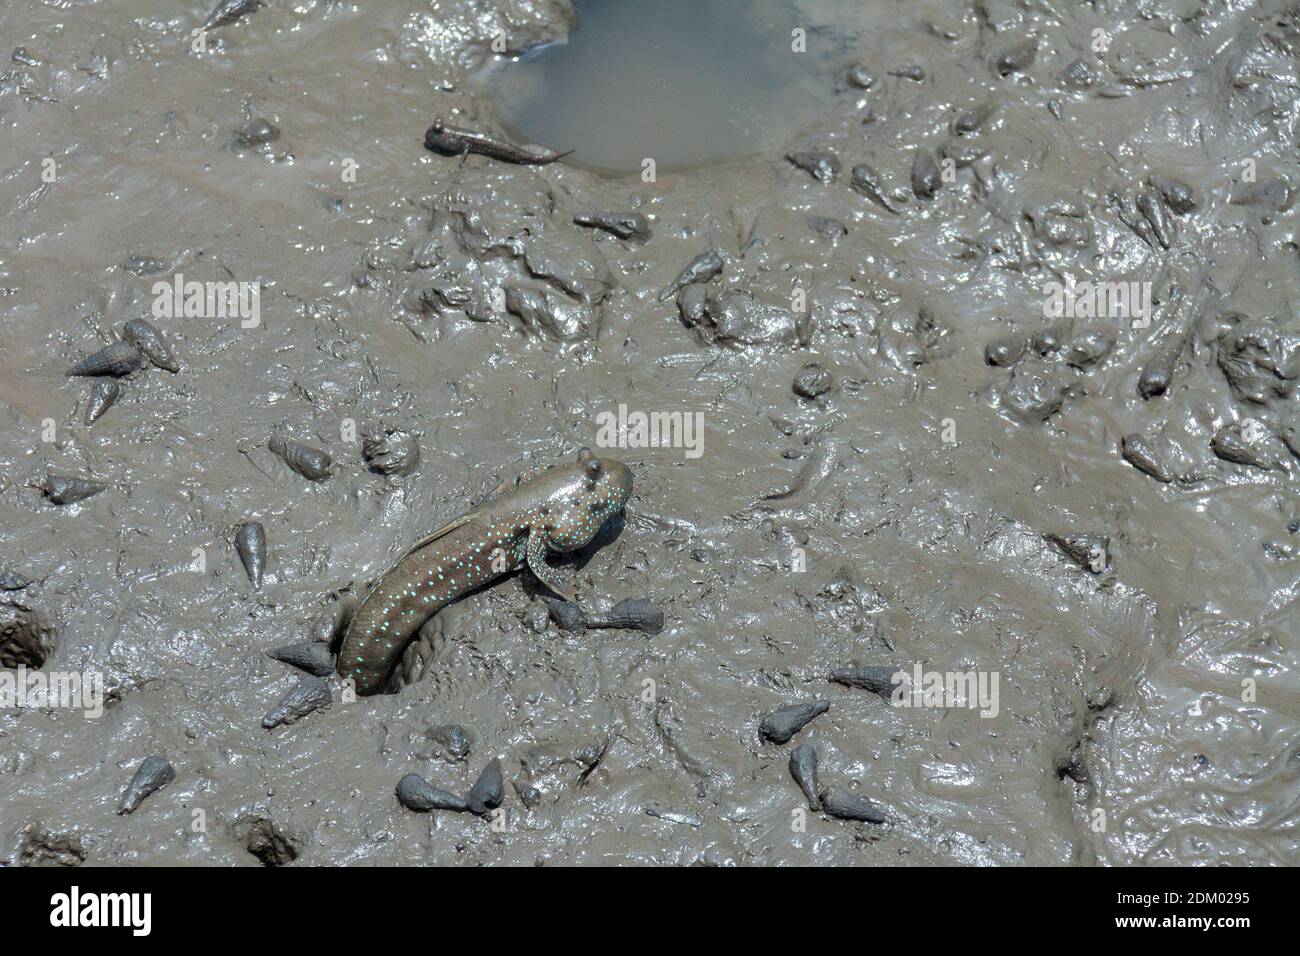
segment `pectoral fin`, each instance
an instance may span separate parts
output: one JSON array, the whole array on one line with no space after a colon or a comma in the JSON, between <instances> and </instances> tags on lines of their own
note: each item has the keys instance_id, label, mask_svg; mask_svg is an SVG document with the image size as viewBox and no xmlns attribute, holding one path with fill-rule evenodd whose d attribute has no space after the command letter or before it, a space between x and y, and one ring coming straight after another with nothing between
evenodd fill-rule
<instances>
[{"instance_id":1,"label":"pectoral fin","mask_svg":"<svg viewBox=\"0 0 1300 956\"><path fill-rule=\"evenodd\" d=\"M545 561L547 550L544 533L539 528L530 528L526 545L525 560L534 577L555 594L572 603L579 604L578 599L575 593L564 585L560 576Z\"/></svg>"}]
</instances>

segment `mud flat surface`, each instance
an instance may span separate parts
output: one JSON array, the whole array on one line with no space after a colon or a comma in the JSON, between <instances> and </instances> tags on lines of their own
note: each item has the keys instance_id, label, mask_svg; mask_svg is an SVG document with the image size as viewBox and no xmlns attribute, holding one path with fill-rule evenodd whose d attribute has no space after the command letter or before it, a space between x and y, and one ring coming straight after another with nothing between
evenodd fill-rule
<instances>
[{"instance_id":1,"label":"mud flat surface","mask_svg":"<svg viewBox=\"0 0 1300 956\"><path fill-rule=\"evenodd\" d=\"M420 144L432 117L499 132L480 77L499 34L512 52L565 36L573 12L556 2L271 3L191 46L206 7L145 0L60 6L17 0L0 11L0 567L31 582L0 594L2 664L104 675L106 708L96 720L70 708L0 708L0 863L383 864L443 863L980 864L1295 863L1298 760L1296 382L1300 372L1294 189L1300 11L1293 2L884 2L801 6L809 28L860 38L851 57L826 69L837 95L779 150L641 181L558 164L533 168L431 155ZM558 630L528 577L510 577L440 614L408 654L402 692L348 702L330 677L331 706L267 730L261 721L303 676L266 652L310 637L313 618L335 615L412 542L529 468L568 461L620 404L632 411L703 413L703 454L680 448L608 449L636 471L624 526L562 566L592 613L644 596L665 612L663 631ZM877 692L828 681L833 668L913 666L999 676L996 716L961 707L890 707ZM165 334L180 367L134 370L100 419L84 425L94 381L64 373L141 317ZM1045 283L1152 283L1150 324L1104 315L1059 327L1043 315ZM259 282L260 323L213 317L150 318L155 281ZM499 757L505 798L495 817L403 808L393 791L409 772L461 796ZM362 446L379 429L413 435L421 458L409 476L376 474ZM310 482L267 448L282 433L331 455L330 477ZM573 223L591 210L640 212L653 233L641 244ZM688 259L715 248L725 267L709 284L658 300ZM812 746L828 813L813 812L789 765L798 746ZM254 520L267 539L262 586L254 591L234 546ZM105 484L99 494L59 506L38 488L52 474Z\"/></svg>"}]
</instances>

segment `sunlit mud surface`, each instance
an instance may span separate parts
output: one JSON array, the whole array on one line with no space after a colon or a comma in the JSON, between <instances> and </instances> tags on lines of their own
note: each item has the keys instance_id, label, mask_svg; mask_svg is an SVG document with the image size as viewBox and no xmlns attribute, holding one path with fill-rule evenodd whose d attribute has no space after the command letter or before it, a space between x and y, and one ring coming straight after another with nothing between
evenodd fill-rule
<instances>
[{"instance_id":1,"label":"sunlit mud surface","mask_svg":"<svg viewBox=\"0 0 1300 956\"><path fill-rule=\"evenodd\" d=\"M195 42L207 5L143 0L73 5L10 0L0 13L0 576L0 670L103 675L105 711L0 706L0 863L353 864L357 863L1074 864L1296 863L1300 690L1296 680L1300 336L1294 189L1300 8L1288 1L798 3L813 55L844 37L844 57L797 68L826 78L820 106L749 156L673 172L667 151L654 182L561 163L528 168L421 148L432 118L506 137L485 85L500 36L506 59L565 38L575 19L563 0L273 2ZM560 567L591 611L645 596L665 611L664 631L558 630L530 578L516 574L442 612L403 658L400 693L350 700L330 677L331 706L269 730L261 722L301 677L267 651L309 638L316 617L337 618L409 544L532 467L570 461L622 404L630 412L700 412L703 448L608 448L637 474L624 525ZM925 671L998 675L996 716L960 706L893 708L877 694L827 681L832 668L921 665ZM142 317L162 330L180 365L132 370L102 417L85 424L96 381L64 373ZM1150 322L1109 315L1058 323L1043 316L1049 283L1151 283ZM405 810L393 790L407 772L462 795L498 756L506 794L496 823L467 813ZM158 282L257 282L259 315L151 317ZM815 747L822 785L872 801L887 821L862 824L811 811L788 769L793 747ZM392 430L419 443L414 473L380 475L362 442ZM330 477L309 482L267 447L280 432L331 455ZM759 738L764 715L819 698L830 706L783 745ZM127 782L150 754L170 760L176 779L119 815ZM574 223L592 212L640 213L652 232L645 242ZM254 520L265 529L266 565L256 591L234 547ZM690 259L714 248L722 273L675 295L669 286ZM614 107L663 122L658 101L610 76ZM107 487L61 506L40 488L51 473ZM665 151L713 131L668 129ZM585 158L624 167L627 152Z\"/></svg>"}]
</instances>

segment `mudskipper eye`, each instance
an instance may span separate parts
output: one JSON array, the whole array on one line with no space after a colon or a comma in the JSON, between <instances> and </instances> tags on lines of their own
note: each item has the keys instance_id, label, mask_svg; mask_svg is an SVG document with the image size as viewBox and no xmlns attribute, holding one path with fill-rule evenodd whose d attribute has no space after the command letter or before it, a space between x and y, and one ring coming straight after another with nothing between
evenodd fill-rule
<instances>
[{"instance_id":1,"label":"mudskipper eye","mask_svg":"<svg viewBox=\"0 0 1300 956\"><path fill-rule=\"evenodd\" d=\"M589 448L583 447L579 452L578 459L580 464L589 477L593 479L598 477L602 471L600 460L594 456Z\"/></svg>"}]
</instances>

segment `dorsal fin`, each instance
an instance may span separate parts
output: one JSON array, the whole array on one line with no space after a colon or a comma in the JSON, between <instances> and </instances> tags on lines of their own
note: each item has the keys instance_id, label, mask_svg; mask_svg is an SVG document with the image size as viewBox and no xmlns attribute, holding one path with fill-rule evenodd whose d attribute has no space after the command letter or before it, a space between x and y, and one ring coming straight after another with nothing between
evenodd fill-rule
<instances>
[{"instance_id":1,"label":"dorsal fin","mask_svg":"<svg viewBox=\"0 0 1300 956\"><path fill-rule=\"evenodd\" d=\"M416 541L402 556L397 559L399 561L412 553L425 547L434 541L448 534L475 519L481 514L481 509L474 509L445 524L424 537Z\"/></svg>"},{"instance_id":2,"label":"dorsal fin","mask_svg":"<svg viewBox=\"0 0 1300 956\"><path fill-rule=\"evenodd\" d=\"M444 536L468 524L479 517L482 513L482 509L474 509L445 524L426 536L418 540L396 558L392 562L384 572L367 591L367 597L376 592L384 582L402 563L406 558Z\"/></svg>"}]
</instances>

